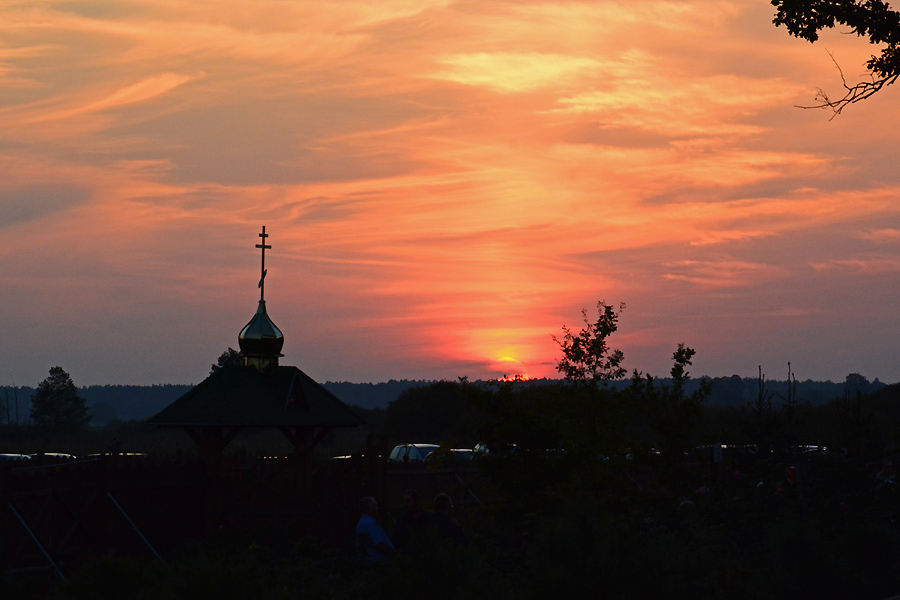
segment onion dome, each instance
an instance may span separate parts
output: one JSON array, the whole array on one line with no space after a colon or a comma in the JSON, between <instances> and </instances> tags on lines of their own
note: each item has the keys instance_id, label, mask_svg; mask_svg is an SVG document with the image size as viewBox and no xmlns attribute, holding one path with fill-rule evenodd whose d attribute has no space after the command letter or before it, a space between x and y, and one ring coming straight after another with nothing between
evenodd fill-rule
<instances>
[{"instance_id":1,"label":"onion dome","mask_svg":"<svg viewBox=\"0 0 900 600\"><path fill-rule=\"evenodd\" d=\"M261 259L261 274L259 282L260 298L257 312L247 325L242 329L239 335L239 345L245 366L252 366L261 372L267 372L278 367L278 358L282 356L281 352L284 342L284 336L267 314L264 297L264 285L267 272L265 266L265 250L272 247L264 242L268 236L265 232L265 225L259 235L263 242L255 246L262 250Z\"/></svg>"},{"instance_id":2,"label":"onion dome","mask_svg":"<svg viewBox=\"0 0 900 600\"><path fill-rule=\"evenodd\" d=\"M265 359L266 366L278 366L278 358L282 356L281 352L284 342L283 334L267 315L265 300L260 300L256 314L241 331L239 335L239 345L241 353L244 357L246 364L255 364L254 359Z\"/></svg>"}]
</instances>

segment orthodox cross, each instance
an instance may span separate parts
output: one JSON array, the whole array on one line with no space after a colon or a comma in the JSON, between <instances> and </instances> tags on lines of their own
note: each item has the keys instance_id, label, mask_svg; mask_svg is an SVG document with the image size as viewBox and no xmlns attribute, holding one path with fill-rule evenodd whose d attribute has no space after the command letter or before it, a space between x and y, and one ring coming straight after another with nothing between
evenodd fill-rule
<instances>
[{"instance_id":1,"label":"orthodox cross","mask_svg":"<svg viewBox=\"0 0 900 600\"><path fill-rule=\"evenodd\" d=\"M271 249L271 246L266 244L265 241L268 236L265 232L265 226L262 226L262 233L258 234L261 239L262 237L262 243L255 246L256 248L260 248L262 252L261 271L261 277L258 286L261 291L260 301L264 301L264 280L267 273L265 266L265 249Z\"/></svg>"}]
</instances>

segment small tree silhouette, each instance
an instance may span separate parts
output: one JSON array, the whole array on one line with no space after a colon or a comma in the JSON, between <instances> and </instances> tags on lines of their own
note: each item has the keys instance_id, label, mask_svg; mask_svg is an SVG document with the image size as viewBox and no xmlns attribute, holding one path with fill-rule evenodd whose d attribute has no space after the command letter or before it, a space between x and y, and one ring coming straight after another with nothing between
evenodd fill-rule
<instances>
[{"instance_id":1,"label":"small tree silhouette","mask_svg":"<svg viewBox=\"0 0 900 600\"><path fill-rule=\"evenodd\" d=\"M241 353L230 347L218 357L216 364L211 365L210 375L223 368L230 367L243 366L243 359Z\"/></svg>"},{"instance_id":2,"label":"small tree silhouette","mask_svg":"<svg viewBox=\"0 0 900 600\"><path fill-rule=\"evenodd\" d=\"M591 322L587 315L587 309L582 310L585 327L579 332L574 332L566 326L561 327L564 334L561 340L553 335L553 339L560 347L563 354L557 365L557 370L563 374L567 380L595 385L599 382L620 379L626 375L626 369L620 365L625 357L620 350L610 350L607 339L617 330L618 316L625 307L624 303L620 304L618 313L614 308L603 301L598 301L598 317L596 322Z\"/></svg>"},{"instance_id":3,"label":"small tree silhouette","mask_svg":"<svg viewBox=\"0 0 900 600\"><path fill-rule=\"evenodd\" d=\"M765 377L759 365L758 386L758 391L756 399L745 404L747 419L745 427L760 456L768 456L773 448L778 422L778 413L772 405L773 392L766 390Z\"/></svg>"},{"instance_id":4,"label":"small tree silhouette","mask_svg":"<svg viewBox=\"0 0 900 600\"><path fill-rule=\"evenodd\" d=\"M57 366L50 369L48 377L40 383L32 398L31 420L38 426L47 429L56 434L77 430L86 427L91 420L85 400L77 395L77 389L68 373L62 367Z\"/></svg>"},{"instance_id":5,"label":"small tree silhouette","mask_svg":"<svg viewBox=\"0 0 900 600\"><path fill-rule=\"evenodd\" d=\"M792 370L790 361L788 363L787 396L778 395L784 403L781 409L781 415L783 419L781 435L777 449L783 453L789 455L794 449L801 423L798 418L798 410L800 406L800 402L797 395L797 386L796 377Z\"/></svg>"},{"instance_id":6,"label":"small tree silhouette","mask_svg":"<svg viewBox=\"0 0 900 600\"><path fill-rule=\"evenodd\" d=\"M660 385L649 374L644 376L635 369L629 390L638 403L638 407L648 418L651 438L655 447L660 451L667 465L668 476L674 480L680 477L680 466L686 453L690 451L696 444L694 437L697 419L701 413L711 388L708 379L702 379L698 388L690 393L686 393L685 387L690 378L687 368L691 363L696 351L681 342L672 354L673 366L671 370L672 386Z\"/></svg>"}]
</instances>

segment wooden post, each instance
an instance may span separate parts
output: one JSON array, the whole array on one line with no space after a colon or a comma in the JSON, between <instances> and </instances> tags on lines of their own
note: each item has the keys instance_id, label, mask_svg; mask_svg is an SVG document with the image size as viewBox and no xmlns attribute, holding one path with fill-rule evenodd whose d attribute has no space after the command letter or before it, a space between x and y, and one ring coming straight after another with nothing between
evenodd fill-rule
<instances>
[{"instance_id":1,"label":"wooden post","mask_svg":"<svg viewBox=\"0 0 900 600\"><path fill-rule=\"evenodd\" d=\"M222 523L222 519L224 512L224 489L222 473L223 448L231 442L240 430L239 426L232 428L228 431L223 427L204 427L196 429L192 436L199 443L202 463L204 463L204 471L206 483L206 493L205 528L208 535L214 534Z\"/></svg>"}]
</instances>

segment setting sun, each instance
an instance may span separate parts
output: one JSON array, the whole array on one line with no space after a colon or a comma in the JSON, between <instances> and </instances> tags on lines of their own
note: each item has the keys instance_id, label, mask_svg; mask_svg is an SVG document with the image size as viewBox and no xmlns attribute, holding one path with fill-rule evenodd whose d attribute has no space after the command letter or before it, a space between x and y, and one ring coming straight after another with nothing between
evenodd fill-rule
<instances>
[{"instance_id":1,"label":"setting sun","mask_svg":"<svg viewBox=\"0 0 900 600\"><path fill-rule=\"evenodd\" d=\"M501 379L508 380L513 380L517 379L522 380L526 380L530 379L527 369L523 363L513 357L505 356L498 360L499 365L498 365L503 372Z\"/></svg>"}]
</instances>

